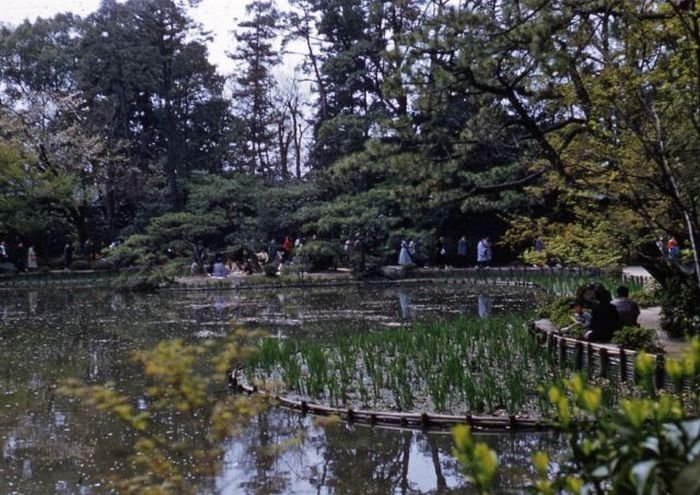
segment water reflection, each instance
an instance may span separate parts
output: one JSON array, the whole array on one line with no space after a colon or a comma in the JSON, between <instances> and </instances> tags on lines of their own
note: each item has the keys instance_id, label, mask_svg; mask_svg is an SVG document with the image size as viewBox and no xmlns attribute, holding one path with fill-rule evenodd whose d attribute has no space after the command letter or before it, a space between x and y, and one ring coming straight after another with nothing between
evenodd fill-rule
<instances>
[{"instance_id":1,"label":"water reflection","mask_svg":"<svg viewBox=\"0 0 700 495\"><path fill-rule=\"evenodd\" d=\"M55 393L61 379L74 376L95 383L113 382L116 388L136 397L136 408L148 408L147 398L141 395L144 381L127 359L132 350L151 347L161 340L177 337L192 340L231 332L230 320L264 326L280 338L312 338L333 333L370 331L374 328L455 313L480 314L475 293L466 288L420 286L372 286L341 289L266 291L177 292L156 294L134 294L95 290L5 291L0 299L0 345L5 352L0 363L0 439L3 463L0 467L0 492L32 495L50 493L99 493L106 473L119 468L127 453L124 449L132 442L117 425L84 406ZM259 417L226 447L225 468L215 482L222 493L425 493L470 492L451 457L448 436L350 426L323 428L295 413L272 409ZM494 288L492 311L528 305L527 296ZM520 462L515 472L526 472L530 454L523 451L512 456ZM277 449L282 443L299 437L288 449ZM474 303L465 308L464 300Z\"/></svg>"},{"instance_id":2,"label":"water reflection","mask_svg":"<svg viewBox=\"0 0 700 495\"><path fill-rule=\"evenodd\" d=\"M479 294L478 299L478 314L480 318L487 318L491 316L492 310L492 301L490 295L486 294Z\"/></svg>"},{"instance_id":3,"label":"water reflection","mask_svg":"<svg viewBox=\"0 0 700 495\"><path fill-rule=\"evenodd\" d=\"M411 320L415 318L415 312L411 304L410 296L404 291L400 290L396 293L398 298L401 312L401 318L405 320Z\"/></svg>"},{"instance_id":4,"label":"water reflection","mask_svg":"<svg viewBox=\"0 0 700 495\"><path fill-rule=\"evenodd\" d=\"M33 290L27 292L27 295L29 312L31 315L35 315L37 311L38 303L38 292Z\"/></svg>"},{"instance_id":5,"label":"water reflection","mask_svg":"<svg viewBox=\"0 0 700 495\"><path fill-rule=\"evenodd\" d=\"M447 433L384 429L344 424L323 428L314 425L312 420L277 410L271 410L258 417L255 423L245 430L240 438L231 441L227 446L223 468L215 483L222 493L253 493L262 495L276 493L476 493L465 480L451 454L452 444L451 438ZM533 478L529 459L532 452L541 449L563 448L561 441L554 434L532 433L475 434L475 438L488 444L499 453L501 466L498 482L499 492L516 491Z\"/></svg>"}]
</instances>

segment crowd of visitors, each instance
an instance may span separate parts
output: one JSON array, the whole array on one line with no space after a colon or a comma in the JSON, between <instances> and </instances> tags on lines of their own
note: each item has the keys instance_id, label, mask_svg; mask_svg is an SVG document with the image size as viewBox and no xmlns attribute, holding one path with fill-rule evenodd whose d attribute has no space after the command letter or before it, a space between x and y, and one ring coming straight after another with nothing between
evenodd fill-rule
<instances>
[{"instance_id":1,"label":"crowd of visitors","mask_svg":"<svg viewBox=\"0 0 700 495\"><path fill-rule=\"evenodd\" d=\"M443 236L438 237L435 243L435 253L432 259L435 267L448 269L451 265L450 261L454 261L454 265L459 268L464 268L469 266L469 242L466 236L462 235L456 243L456 250L453 258L450 252L446 238ZM409 265L424 266L429 265L431 260L421 252L422 248L421 242L412 239L408 241L404 240L400 242L398 258L398 265L403 266ZM489 236L484 236L477 242L474 261L477 268L481 268L488 267L492 260L492 246ZM349 239L346 243L346 250L350 242Z\"/></svg>"}]
</instances>

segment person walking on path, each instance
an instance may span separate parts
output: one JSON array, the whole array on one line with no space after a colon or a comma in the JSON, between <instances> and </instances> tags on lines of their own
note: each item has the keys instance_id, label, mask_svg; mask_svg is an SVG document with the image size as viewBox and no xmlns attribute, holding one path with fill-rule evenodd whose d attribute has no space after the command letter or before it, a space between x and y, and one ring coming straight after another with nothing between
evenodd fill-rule
<instances>
[{"instance_id":1,"label":"person walking on path","mask_svg":"<svg viewBox=\"0 0 700 495\"><path fill-rule=\"evenodd\" d=\"M477 267L482 268L487 266L490 264L492 257L492 253L490 240L488 236L486 236L481 239L477 245Z\"/></svg>"}]
</instances>

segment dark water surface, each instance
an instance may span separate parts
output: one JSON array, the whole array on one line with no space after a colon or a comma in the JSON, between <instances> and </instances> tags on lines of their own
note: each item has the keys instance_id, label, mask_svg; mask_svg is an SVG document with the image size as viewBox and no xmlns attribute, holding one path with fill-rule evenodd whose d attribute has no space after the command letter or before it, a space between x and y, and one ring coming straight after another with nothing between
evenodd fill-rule
<instances>
[{"instance_id":1,"label":"dark water surface","mask_svg":"<svg viewBox=\"0 0 700 495\"><path fill-rule=\"evenodd\" d=\"M61 396L56 390L62 378L75 377L94 383L114 382L118 388L134 396L143 389L139 372L127 359L131 350L148 348L165 339L182 337L190 341L228 334L232 320L249 325L260 325L283 338L313 338L332 333L368 331L405 324L413 319L446 318L457 313L485 317L491 314L522 310L533 305L533 295L497 287L479 288L420 284L403 286L371 286L346 288L226 291L166 292L155 294L135 294L98 290L34 290L0 291L0 428L0 494L91 494L105 492L103 477L122 468L129 453L130 439L113 423L89 407ZM299 414L274 408L263 413L227 444L223 467L215 482L215 492L228 494L309 493L471 493L451 456L451 438L446 434L376 428L344 424L323 428ZM555 448L561 442L549 434L486 434L483 438L497 449L503 469L500 481L501 492L520 485L529 475L529 457L534 450ZM293 438L301 439L284 450L264 449ZM145 407L145 397L138 405Z\"/></svg>"}]
</instances>

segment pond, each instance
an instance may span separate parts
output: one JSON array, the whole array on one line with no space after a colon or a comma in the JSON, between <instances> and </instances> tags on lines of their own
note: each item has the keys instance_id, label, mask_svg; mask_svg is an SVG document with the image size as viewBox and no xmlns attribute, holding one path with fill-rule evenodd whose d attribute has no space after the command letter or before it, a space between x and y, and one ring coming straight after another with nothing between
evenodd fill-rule
<instances>
[{"instance_id":1,"label":"pond","mask_svg":"<svg viewBox=\"0 0 700 495\"><path fill-rule=\"evenodd\" d=\"M118 470L127 460L129 442L115 425L89 407L58 394L56 388L63 378L76 377L93 383L115 382L120 389L134 394L142 388L136 368L126 363L131 350L149 348L165 338L181 337L191 341L230 333L231 321L264 327L279 338L313 339L319 335L365 332L404 325L413 320L449 317L455 313L483 317L532 307L533 294L505 288L420 283L405 285L367 285L342 288L261 290L175 291L152 294L135 294L102 290L0 290L0 343L4 357L0 363L0 492L11 494L91 494L104 492L104 475ZM447 434L377 428L346 424L324 427L296 412L273 408L259 415L226 445L224 463L215 481L217 493L471 493L451 454L451 439ZM552 434L523 433L515 434L483 434L484 439L495 447L504 466L499 483L502 490L520 486L529 476L530 453L538 449L558 450L562 442ZM289 448L271 454L264 449L296 436L301 439Z\"/></svg>"}]
</instances>

